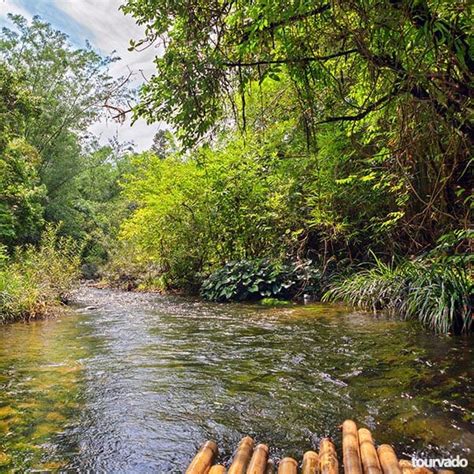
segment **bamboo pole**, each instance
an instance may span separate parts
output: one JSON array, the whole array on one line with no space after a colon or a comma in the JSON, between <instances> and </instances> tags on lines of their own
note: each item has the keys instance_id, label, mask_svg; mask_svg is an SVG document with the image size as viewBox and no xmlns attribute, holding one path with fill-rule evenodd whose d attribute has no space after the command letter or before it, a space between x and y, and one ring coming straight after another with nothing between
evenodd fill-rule
<instances>
[{"instance_id":1,"label":"bamboo pole","mask_svg":"<svg viewBox=\"0 0 474 474\"><path fill-rule=\"evenodd\" d=\"M319 457L317 453L313 451L308 451L304 453L301 474L317 474L319 471Z\"/></svg>"},{"instance_id":2,"label":"bamboo pole","mask_svg":"<svg viewBox=\"0 0 474 474\"><path fill-rule=\"evenodd\" d=\"M359 428L358 433L361 459L364 472L364 474L382 474L382 471L379 460L370 431L364 428Z\"/></svg>"},{"instance_id":3,"label":"bamboo pole","mask_svg":"<svg viewBox=\"0 0 474 474\"><path fill-rule=\"evenodd\" d=\"M289 457L285 457L280 461L278 470L278 474L297 474L297 469L298 465L296 461L292 458Z\"/></svg>"},{"instance_id":4,"label":"bamboo pole","mask_svg":"<svg viewBox=\"0 0 474 474\"><path fill-rule=\"evenodd\" d=\"M333 442L328 438L323 438L320 442L320 450L319 454L320 466L320 474L338 474L339 468L336 451Z\"/></svg>"},{"instance_id":5,"label":"bamboo pole","mask_svg":"<svg viewBox=\"0 0 474 474\"><path fill-rule=\"evenodd\" d=\"M240 442L235 455L232 462L231 466L228 471L228 474L245 474L248 465L252 455L253 450L254 442L252 438L246 435Z\"/></svg>"},{"instance_id":6,"label":"bamboo pole","mask_svg":"<svg viewBox=\"0 0 474 474\"><path fill-rule=\"evenodd\" d=\"M246 474L264 474L267 466L268 451L268 447L264 444L259 444L255 449L246 472Z\"/></svg>"},{"instance_id":7,"label":"bamboo pole","mask_svg":"<svg viewBox=\"0 0 474 474\"><path fill-rule=\"evenodd\" d=\"M208 441L203 444L186 471L186 474L207 474L214 458L216 457L218 451L217 444L212 441Z\"/></svg>"},{"instance_id":8,"label":"bamboo pole","mask_svg":"<svg viewBox=\"0 0 474 474\"><path fill-rule=\"evenodd\" d=\"M265 474L275 474L275 464L273 460L272 459L268 459L266 466Z\"/></svg>"},{"instance_id":9,"label":"bamboo pole","mask_svg":"<svg viewBox=\"0 0 474 474\"><path fill-rule=\"evenodd\" d=\"M217 464L213 466L212 466L208 473L209 474L226 474L226 469L223 465L219 465Z\"/></svg>"},{"instance_id":10,"label":"bamboo pole","mask_svg":"<svg viewBox=\"0 0 474 474\"><path fill-rule=\"evenodd\" d=\"M398 460L394 451L392 447L386 444L379 445L378 452L379 460L384 474L402 474L402 471L399 466Z\"/></svg>"},{"instance_id":11,"label":"bamboo pole","mask_svg":"<svg viewBox=\"0 0 474 474\"><path fill-rule=\"evenodd\" d=\"M402 471L402 474L413 474L414 469L415 469L409 460L399 460L399 466Z\"/></svg>"},{"instance_id":12,"label":"bamboo pole","mask_svg":"<svg viewBox=\"0 0 474 474\"><path fill-rule=\"evenodd\" d=\"M400 460L399 462L399 466L402 472L402 474L433 474L433 471L425 467L417 467L415 468L409 460ZM446 471L443 473L439 470L437 470L437 474L453 474L455 473L452 471Z\"/></svg>"},{"instance_id":13,"label":"bamboo pole","mask_svg":"<svg viewBox=\"0 0 474 474\"><path fill-rule=\"evenodd\" d=\"M344 472L347 474L363 474L359 449L359 441L357 427L354 421L350 420L345 420L342 425L343 445L343 456Z\"/></svg>"}]
</instances>

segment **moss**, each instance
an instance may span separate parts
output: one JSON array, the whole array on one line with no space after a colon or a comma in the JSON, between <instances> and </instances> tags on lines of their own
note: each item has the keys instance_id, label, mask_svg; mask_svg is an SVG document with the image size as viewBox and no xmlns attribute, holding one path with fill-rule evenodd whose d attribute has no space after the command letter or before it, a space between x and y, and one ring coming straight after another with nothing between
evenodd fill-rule
<instances>
[{"instance_id":1,"label":"moss","mask_svg":"<svg viewBox=\"0 0 474 474\"><path fill-rule=\"evenodd\" d=\"M286 300L282 300L274 298L263 298L260 302L261 305L266 306L274 307L291 306L292 302Z\"/></svg>"},{"instance_id":2,"label":"moss","mask_svg":"<svg viewBox=\"0 0 474 474\"><path fill-rule=\"evenodd\" d=\"M2 434L6 434L10 429L10 424L9 422L4 420L0 420L0 433Z\"/></svg>"},{"instance_id":3,"label":"moss","mask_svg":"<svg viewBox=\"0 0 474 474\"><path fill-rule=\"evenodd\" d=\"M0 407L0 419L3 419L11 417L17 414L17 410L13 409L12 407L7 405L7 406Z\"/></svg>"},{"instance_id":4,"label":"moss","mask_svg":"<svg viewBox=\"0 0 474 474\"><path fill-rule=\"evenodd\" d=\"M57 431L57 429L54 424L50 423L40 423L36 428L33 433L32 438L33 439L37 440L38 439L46 438L52 434L53 433Z\"/></svg>"},{"instance_id":5,"label":"moss","mask_svg":"<svg viewBox=\"0 0 474 474\"><path fill-rule=\"evenodd\" d=\"M40 466L38 467L43 471L52 471L56 472L62 470L60 469L64 468L67 463L63 461L57 460L55 461L50 461L46 463L44 463Z\"/></svg>"},{"instance_id":6,"label":"moss","mask_svg":"<svg viewBox=\"0 0 474 474\"><path fill-rule=\"evenodd\" d=\"M51 412L46 415L46 420L53 422L60 422L62 423L66 421L66 418L61 413L57 412Z\"/></svg>"},{"instance_id":7,"label":"moss","mask_svg":"<svg viewBox=\"0 0 474 474\"><path fill-rule=\"evenodd\" d=\"M0 452L0 467L4 467L8 466L11 462L11 456L3 452Z\"/></svg>"}]
</instances>

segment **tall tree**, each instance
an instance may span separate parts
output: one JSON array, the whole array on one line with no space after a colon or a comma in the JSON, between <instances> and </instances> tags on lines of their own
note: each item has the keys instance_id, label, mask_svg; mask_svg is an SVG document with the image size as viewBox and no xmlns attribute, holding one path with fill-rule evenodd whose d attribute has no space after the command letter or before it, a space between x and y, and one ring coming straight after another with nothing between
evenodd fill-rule
<instances>
[{"instance_id":1,"label":"tall tree","mask_svg":"<svg viewBox=\"0 0 474 474\"><path fill-rule=\"evenodd\" d=\"M430 244L442 231L465 225L470 206L471 184L468 171L473 132L469 118L473 62L469 48L472 24L469 4L463 1L425 0L348 0L331 2L302 0L211 1L185 2L178 0L129 0L122 9L146 26L146 38L131 46L142 46L147 42L162 41L165 53L156 59L157 74L142 88L141 102L135 113L150 120L167 120L180 129L185 143L192 145L214 130L218 122L229 121L229 110L238 111L244 129L247 124L245 105L252 82L268 78L278 81L287 74L297 100L297 113L311 145L317 148L321 125L338 122L353 139L355 151L367 161L367 167L383 168L395 176L394 181L404 180L411 193L402 229L410 249L417 251ZM240 97L236 107L235 96Z\"/></svg>"},{"instance_id":2,"label":"tall tree","mask_svg":"<svg viewBox=\"0 0 474 474\"><path fill-rule=\"evenodd\" d=\"M39 159L37 151L22 138L27 121L36 115L35 101L20 78L11 72L4 64L0 63L0 244L11 246L15 244L29 242L37 238L43 221L43 205L45 190L39 181L38 171Z\"/></svg>"},{"instance_id":3,"label":"tall tree","mask_svg":"<svg viewBox=\"0 0 474 474\"><path fill-rule=\"evenodd\" d=\"M24 139L38 150L40 161L38 169L42 183L47 187L47 198L45 214L48 220L65 222L64 230L73 230L75 217L74 201L77 190L74 186L74 180L87 165L83 145L88 134L88 127L106 113L106 106L125 99L124 79L113 79L108 72L108 66L118 58L104 58L88 46L84 49L78 49L73 47L64 33L55 30L47 23L36 17L29 24L25 18L18 15L9 15L10 19L14 25L13 29L3 28L0 38L0 59L22 74L28 89L38 100L38 114L26 120L23 132Z\"/></svg>"},{"instance_id":4,"label":"tall tree","mask_svg":"<svg viewBox=\"0 0 474 474\"><path fill-rule=\"evenodd\" d=\"M159 129L156 133L154 137L151 149L158 157L163 158L177 151L177 145L171 132L168 130Z\"/></svg>"}]
</instances>

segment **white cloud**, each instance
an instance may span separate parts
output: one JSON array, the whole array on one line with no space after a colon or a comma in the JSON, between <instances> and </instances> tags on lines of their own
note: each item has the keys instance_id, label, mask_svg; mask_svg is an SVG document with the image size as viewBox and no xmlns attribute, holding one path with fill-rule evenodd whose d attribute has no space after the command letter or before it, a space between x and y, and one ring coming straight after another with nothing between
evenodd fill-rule
<instances>
[{"instance_id":1,"label":"white cloud","mask_svg":"<svg viewBox=\"0 0 474 474\"><path fill-rule=\"evenodd\" d=\"M14 0L0 0L0 20L6 20L8 13L19 14L30 20L32 19L32 15L28 11L22 7L20 5L16 4Z\"/></svg>"},{"instance_id":2,"label":"white cloud","mask_svg":"<svg viewBox=\"0 0 474 474\"><path fill-rule=\"evenodd\" d=\"M161 128L167 128L164 124L157 123L153 125L149 125L142 119L137 120L132 126L130 118L123 124L119 124L112 121L105 121L97 122L90 127L89 128L90 132L98 137L100 143L107 144L109 139L116 137L121 143L130 142L134 142L136 151L141 151L150 149L155 133Z\"/></svg>"},{"instance_id":3,"label":"white cloud","mask_svg":"<svg viewBox=\"0 0 474 474\"><path fill-rule=\"evenodd\" d=\"M135 51L128 51L130 39L138 40L144 37L144 28L138 25L131 16L124 15L119 8L126 0L50 0L52 5L62 12L73 22L79 25L90 33L88 39L94 48L99 50L103 55L110 55L114 52L121 60L112 64L110 68L111 75L116 78L128 75L131 70L133 74L129 84L132 88L137 88L144 82L144 78L150 78L155 72L154 57L162 52L154 46L139 52ZM132 126L128 117L122 125L110 120L96 123L89 130L100 137L100 142L106 144L110 138L117 136L122 141L134 141L137 151L150 148L154 135L159 128L163 128L166 124L160 123L149 125L143 120L139 120ZM0 0L0 22L5 21L7 13L21 14L29 20L33 17L31 11L21 6L17 0ZM51 21L46 13L42 17L47 21Z\"/></svg>"},{"instance_id":4,"label":"white cloud","mask_svg":"<svg viewBox=\"0 0 474 474\"><path fill-rule=\"evenodd\" d=\"M119 8L125 0L78 0L74 1L66 0L54 0L56 7L64 12L76 22L91 32L90 42L104 54L109 55L114 51L122 58L121 62L115 65L115 73L126 71L127 65L135 71L142 70L146 77L150 76L154 71L153 59L159 52L154 46L140 52L135 51L129 52L128 48L130 39L141 39L144 35L144 28L136 24L132 16L124 15Z\"/></svg>"},{"instance_id":5,"label":"white cloud","mask_svg":"<svg viewBox=\"0 0 474 474\"><path fill-rule=\"evenodd\" d=\"M110 71L113 77L127 76L130 70L134 73L130 85L137 88L144 81L143 77L148 78L155 72L154 59L160 52L156 47L151 47L142 51L128 51L130 39L138 40L144 36L144 28L137 25L132 17L124 15L118 7L125 1L121 0L54 0L55 6L91 33L90 43L105 55L109 55L113 52L122 59L112 65ZM143 121L138 121L132 126L128 118L122 125L111 122L100 122L91 127L91 132L98 134L102 137L102 143L117 134L120 140L131 140L136 144L138 150L148 149L151 145L154 134L163 124L148 125Z\"/></svg>"}]
</instances>

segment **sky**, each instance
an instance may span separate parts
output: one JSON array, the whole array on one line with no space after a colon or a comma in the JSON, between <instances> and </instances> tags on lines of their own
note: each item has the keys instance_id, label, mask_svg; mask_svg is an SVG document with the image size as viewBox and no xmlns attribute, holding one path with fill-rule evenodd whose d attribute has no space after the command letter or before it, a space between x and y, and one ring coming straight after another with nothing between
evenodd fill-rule
<instances>
[{"instance_id":1,"label":"sky","mask_svg":"<svg viewBox=\"0 0 474 474\"><path fill-rule=\"evenodd\" d=\"M115 54L122 59L112 65L110 71L112 76L119 77L128 74L129 69L133 71L134 75L131 83L132 87L137 87L144 81L144 77L149 78L155 71L153 60L158 53L157 49L152 47L140 52L128 52L129 39L140 39L143 35L143 28L137 25L132 17L124 15L118 8L126 0L0 0L0 27L11 26L7 17L8 13L23 14L28 20L37 15L68 35L71 43L77 47L85 47L86 41L90 42L94 49L105 56L111 55L115 50ZM90 131L98 136L101 143L107 144L110 137L117 136L121 142L130 141L134 142L136 151L149 149L156 131L165 125L157 123L152 125L147 125L143 120L139 120L132 126L128 118L125 123L121 125L111 120L98 122L91 127Z\"/></svg>"}]
</instances>

